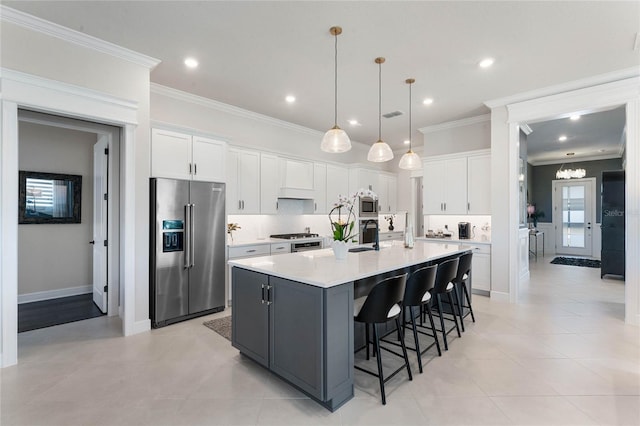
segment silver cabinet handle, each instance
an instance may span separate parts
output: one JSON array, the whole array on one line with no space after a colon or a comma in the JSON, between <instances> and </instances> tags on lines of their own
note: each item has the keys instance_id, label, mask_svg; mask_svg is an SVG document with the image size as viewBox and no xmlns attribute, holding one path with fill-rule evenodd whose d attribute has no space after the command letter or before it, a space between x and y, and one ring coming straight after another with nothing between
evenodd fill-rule
<instances>
[{"instance_id":1,"label":"silver cabinet handle","mask_svg":"<svg viewBox=\"0 0 640 426\"><path fill-rule=\"evenodd\" d=\"M198 174L197 173L197 165L198 164L194 163L194 175Z\"/></svg>"},{"instance_id":2,"label":"silver cabinet handle","mask_svg":"<svg viewBox=\"0 0 640 426\"><path fill-rule=\"evenodd\" d=\"M241 200L238 200L238 210L242 209L241 208Z\"/></svg>"},{"instance_id":3,"label":"silver cabinet handle","mask_svg":"<svg viewBox=\"0 0 640 426\"><path fill-rule=\"evenodd\" d=\"M468 211L470 211L470 204L468 201Z\"/></svg>"},{"instance_id":4,"label":"silver cabinet handle","mask_svg":"<svg viewBox=\"0 0 640 426\"><path fill-rule=\"evenodd\" d=\"M191 163L188 163L188 173L191 174L192 172L192 167Z\"/></svg>"},{"instance_id":5,"label":"silver cabinet handle","mask_svg":"<svg viewBox=\"0 0 640 426\"><path fill-rule=\"evenodd\" d=\"M265 285L263 284L261 284L261 303L264 304L265 302Z\"/></svg>"},{"instance_id":6,"label":"silver cabinet handle","mask_svg":"<svg viewBox=\"0 0 640 426\"><path fill-rule=\"evenodd\" d=\"M282 250L285 248L283 247L277 247L276 250Z\"/></svg>"},{"instance_id":7,"label":"silver cabinet handle","mask_svg":"<svg viewBox=\"0 0 640 426\"><path fill-rule=\"evenodd\" d=\"M267 305L269 305L273 303L272 298L272 294L271 289L272 291L273 286L269 285L266 286L267 292Z\"/></svg>"},{"instance_id":8,"label":"silver cabinet handle","mask_svg":"<svg viewBox=\"0 0 640 426\"><path fill-rule=\"evenodd\" d=\"M247 250L246 253L252 253L257 251L254 249L249 249L251 250Z\"/></svg>"}]
</instances>

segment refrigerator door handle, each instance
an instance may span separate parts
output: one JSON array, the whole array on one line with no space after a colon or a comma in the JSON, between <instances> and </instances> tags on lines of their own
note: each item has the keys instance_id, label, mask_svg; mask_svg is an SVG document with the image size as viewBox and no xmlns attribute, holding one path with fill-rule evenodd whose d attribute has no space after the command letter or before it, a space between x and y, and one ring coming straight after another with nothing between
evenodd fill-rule
<instances>
[{"instance_id":1,"label":"refrigerator door handle","mask_svg":"<svg viewBox=\"0 0 640 426\"><path fill-rule=\"evenodd\" d=\"M191 247L190 248L190 267L195 267L195 204L190 204L190 234L189 239Z\"/></svg>"},{"instance_id":2,"label":"refrigerator door handle","mask_svg":"<svg viewBox=\"0 0 640 426\"><path fill-rule=\"evenodd\" d=\"M187 269L190 267L191 247L191 223L190 208L190 204L186 204L184 207L185 213L184 212L185 217L184 236L185 240L184 263L184 268Z\"/></svg>"}]
</instances>

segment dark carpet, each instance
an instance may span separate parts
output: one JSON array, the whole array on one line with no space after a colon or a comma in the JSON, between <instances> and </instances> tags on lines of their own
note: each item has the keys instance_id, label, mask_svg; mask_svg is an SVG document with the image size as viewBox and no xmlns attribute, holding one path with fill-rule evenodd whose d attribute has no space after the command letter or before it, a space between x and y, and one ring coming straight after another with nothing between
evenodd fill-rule
<instances>
[{"instance_id":1,"label":"dark carpet","mask_svg":"<svg viewBox=\"0 0 640 426\"><path fill-rule=\"evenodd\" d=\"M93 302L93 294L86 294L21 304L18 305L18 332L23 332L68 323L98 317L104 315Z\"/></svg>"},{"instance_id":2,"label":"dark carpet","mask_svg":"<svg viewBox=\"0 0 640 426\"><path fill-rule=\"evenodd\" d=\"M549 263L555 264L575 266L597 268L601 268L601 261L597 260L581 258L561 257L556 257Z\"/></svg>"},{"instance_id":3,"label":"dark carpet","mask_svg":"<svg viewBox=\"0 0 640 426\"><path fill-rule=\"evenodd\" d=\"M203 325L219 334L231 342L231 315L223 317L208 321L203 323Z\"/></svg>"}]
</instances>

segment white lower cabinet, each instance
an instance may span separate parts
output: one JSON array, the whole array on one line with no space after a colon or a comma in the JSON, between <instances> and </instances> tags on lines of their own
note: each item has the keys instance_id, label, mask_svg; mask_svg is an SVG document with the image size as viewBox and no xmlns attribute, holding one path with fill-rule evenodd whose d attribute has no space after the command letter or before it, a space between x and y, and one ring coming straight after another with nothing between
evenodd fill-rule
<instances>
[{"instance_id":1,"label":"white lower cabinet","mask_svg":"<svg viewBox=\"0 0 640 426\"><path fill-rule=\"evenodd\" d=\"M379 241L384 241L403 240L403 235L405 234L401 231L393 231L389 232L381 232L379 235Z\"/></svg>"},{"instance_id":2,"label":"white lower cabinet","mask_svg":"<svg viewBox=\"0 0 640 426\"><path fill-rule=\"evenodd\" d=\"M489 293L491 289L491 246L483 244L484 245L472 245L473 254L472 261L472 290L481 290Z\"/></svg>"}]
</instances>

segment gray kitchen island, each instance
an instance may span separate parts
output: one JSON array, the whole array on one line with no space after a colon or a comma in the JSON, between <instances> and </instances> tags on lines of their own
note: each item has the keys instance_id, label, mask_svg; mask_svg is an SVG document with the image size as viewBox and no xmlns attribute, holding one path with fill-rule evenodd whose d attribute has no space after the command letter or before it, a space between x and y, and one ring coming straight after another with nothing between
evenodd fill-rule
<instances>
[{"instance_id":1,"label":"gray kitchen island","mask_svg":"<svg viewBox=\"0 0 640 426\"><path fill-rule=\"evenodd\" d=\"M353 397L354 343L353 299L367 293L376 282L389 276L412 271L420 267L435 264L469 251L469 247L462 244L445 244L417 241L413 249L406 249L399 241L384 242L380 251L367 251L348 254L346 260L336 260L329 249L228 261L232 268L232 345L244 355L252 359L290 383L328 409L334 411Z\"/></svg>"}]
</instances>

